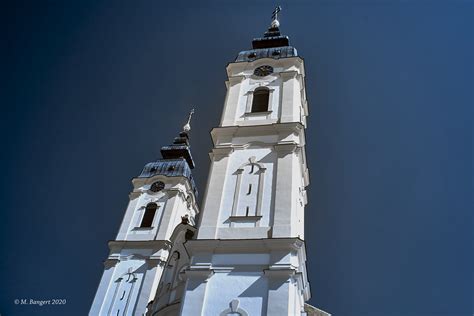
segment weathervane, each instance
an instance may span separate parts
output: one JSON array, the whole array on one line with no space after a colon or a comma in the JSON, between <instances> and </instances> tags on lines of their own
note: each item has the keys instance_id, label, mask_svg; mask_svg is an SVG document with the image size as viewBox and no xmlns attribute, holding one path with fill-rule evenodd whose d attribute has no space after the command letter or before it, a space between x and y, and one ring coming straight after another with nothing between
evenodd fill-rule
<instances>
[{"instance_id":1,"label":"weathervane","mask_svg":"<svg viewBox=\"0 0 474 316\"><path fill-rule=\"evenodd\" d=\"M281 10L281 6L278 5L274 10L272 13L272 21L271 26L274 27L279 27L280 24L278 20L278 14Z\"/></svg>"},{"instance_id":2,"label":"weathervane","mask_svg":"<svg viewBox=\"0 0 474 316\"><path fill-rule=\"evenodd\" d=\"M193 114L195 113L194 108L192 108L188 116L187 122L186 123L183 127L183 131L188 132L191 130L190 122Z\"/></svg>"}]
</instances>

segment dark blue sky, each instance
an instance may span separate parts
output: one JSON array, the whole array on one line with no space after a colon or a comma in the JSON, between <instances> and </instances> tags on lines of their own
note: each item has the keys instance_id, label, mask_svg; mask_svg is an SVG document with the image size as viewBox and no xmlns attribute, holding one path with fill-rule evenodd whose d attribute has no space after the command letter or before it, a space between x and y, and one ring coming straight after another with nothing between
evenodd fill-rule
<instances>
[{"instance_id":1,"label":"dark blue sky","mask_svg":"<svg viewBox=\"0 0 474 316\"><path fill-rule=\"evenodd\" d=\"M194 172L202 197L209 165L207 153L211 148L210 129L218 124L225 96L225 66L267 29L274 1L209 1L188 3L179 1L21 1L2 5L1 100L0 132L2 151L0 244L3 254L0 264L0 314L5 315L85 315L90 307L108 253L107 242L115 237L127 204L131 178L139 174L144 164L159 157L160 146L170 143L183 124L191 104L196 107L192 135L192 150L197 166ZM474 1L323 0L282 2L281 29L305 60L310 114L307 135L307 150L311 179L306 219L308 270L313 296L311 303L338 316L366 315L375 316L473 315L473 292L472 125L474 97ZM14 298L68 299L65 306L30 307L13 305Z\"/></svg>"}]
</instances>

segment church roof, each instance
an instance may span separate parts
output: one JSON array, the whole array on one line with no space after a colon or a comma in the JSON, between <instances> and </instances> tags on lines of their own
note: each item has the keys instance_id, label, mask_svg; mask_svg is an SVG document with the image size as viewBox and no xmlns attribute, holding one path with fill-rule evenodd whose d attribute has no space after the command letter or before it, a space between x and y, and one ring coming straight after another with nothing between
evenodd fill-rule
<instances>
[{"instance_id":1,"label":"church roof","mask_svg":"<svg viewBox=\"0 0 474 316\"><path fill-rule=\"evenodd\" d=\"M181 176L188 178L196 198L198 196L198 192L191 172L191 168L185 158L178 158L176 159L160 159L154 162L146 164L138 178L147 178L152 177L156 175L162 175L170 177L174 177Z\"/></svg>"},{"instance_id":2,"label":"church roof","mask_svg":"<svg viewBox=\"0 0 474 316\"><path fill-rule=\"evenodd\" d=\"M188 178L196 198L198 193L191 171L195 166L194 161L191 154L189 138L189 132L191 129L190 123L191 117L194 112L194 108L190 113L187 122L184 126L182 132L180 132L178 137L175 137L172 144L161 147L160 153L161 151L162 158L150 163L146 164L138 178L146 178L158 175L162 175L170 177L182 176Z\"/></svg>"},{"instance_id":3,"label":"church roof","mask_svg":"<svg viewBox=\"0 0 474 316\"><path fill-rule=\"evenodd\" d=\"M252 44L252 49L250 50L241 51L238 55L235 61L238 62L248 62L263 58L272 58L276 59L297 56L297 52L295 48L290 45L288 36L281 35L279 27L279 23L275 24L272 24L265 33L263 37L253 39Z\"/></svg>"},{"instance_id":4,"label":"church roof","mask_svg":"<svg viewBox=\"0 0 474 316\"><path fill-rule=\"evenodd\" d=\"M161 152L163 159L185 158L190 168L193 169L194 167L194 162L191 154L189 141L189 137L188 132L184 131L179 134L179 137L175 137L173 144L166 146L161 147Z\"/></svg>"}]
</instances>

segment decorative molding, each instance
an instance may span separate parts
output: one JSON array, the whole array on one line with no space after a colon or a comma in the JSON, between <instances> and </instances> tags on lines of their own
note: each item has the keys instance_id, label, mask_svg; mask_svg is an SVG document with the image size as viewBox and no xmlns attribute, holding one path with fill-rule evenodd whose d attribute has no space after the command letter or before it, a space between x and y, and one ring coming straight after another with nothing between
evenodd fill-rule
<instances>
[{"instance_id":1,"label":"decorative molding","mask_svg":"<svg viewBox=\"0 0 474 316\"><path fill-rule=\"evenodd\" d=\"M170 248L172 246L171 242L164 240L147 240L139 241L123 240L119 241L117 240L113 240L108 243L110 249L116 251L124 249L151 249L155 250L164 249Z\"/></svg>"},{"instance_id":2,"label":"decorative molding","mask_svg":"<svg viewBox=\"0 0 474 316\"><path fill-rule=\"evenodd\" d=\"M267 116L272 114L273 110L267 110L269 111L255 112L248 112L244 113L244 116L258 116L263 115L261 116L265 115Z\"/></svg>"},{"instance_id":3,"label":"decorative molding","mask_svg":"<svg viewBox=\"0 0 474 316\"><path fill-rule=\"evenodd\" d=\"M214 270L210 268L212 267L210 265L206 266L190 266L188 269L184 270L184 278L202 278L206 280L210 278L214 273Z\"/></svg>"},{"instance_id":4,"label":"decorative molding","mask_svg":"<svg viewBox=\"0 0 474 316\"><path fill-rule=\"evenodd\" d=\"M283 80L287 80L289 79L296 78L299 74L299 72L297 71L287 71L283 72L279 72L280 75Z\"/></svg>"},{"instance_id":5,"label":"decorative molding","mask_svg":"<svg viewBox=\"0 0 474 316\"><path fill-rule=\"evenodd\" d=\"M254 216L230 216L229 219L230 221L235 222L256 221L255 222L260 220L262 217L261 215L258 215Z\"/></svg>"},{"instance_id":6,"label":"decorative molding","mask_svg":"<svg viewBox=\"0 0 474 316\"><path fill-rule=\"evenodd\" d=\"M241 121L241 123L250 122L252 125L244 125L234 126L231 128L223 127L214 129L211 134L215 145L214 150L222 150L226 149L230 151L243 148L247 148L249 142L256 142L256 136L263 141L259 141L259 146L272 146L289 143L293 143L300 147L305 145L304 136L304 126L300 123L290 123L268 124L269 120L263 125L253 125L254 121Z\"/></svg>"},{"instance_id":7,"label":"decorative molding","mask_svg":"<svg viewBox=\"0 0 474 316\"><path fill-rule=\"evenodd\" d=\"M298 144L293 142L294 143L281 143L274 145L274 148L276 152L280 155L291 153L295 152L297 150L298 146Z\"/></svg>"},{"instance_id":8,"label":"decorative molding","mask_svg":"<svg viewBox=\"0 0 474 316\"><path fill-rule=\"evenodd\" d=\"M264 164L256 161L256 156L251 156L253 157L249 157L248 161L239 167L236 172L233 173L237 175L236 185L234 191L234 195L232 208L231 213L231 228L232 226L232 218L255 217L260 217L256 222L256 226L261 218L261 210L263 189L264 179L266 169ZM256 196L255 215L248 216L248 213L246 216L238 215L239 199L241 195L242 188L241 187L244 168L248 166L252 166L251 172L253 176L258 176L258 182ZM258 170L253 172L253 166L257 166Z\"/></svg>"},{"instance_id":9,"label":"decorative molding","mask_svg":"<svg viewBox=\"0 0 474 316\"><path fill-rule=\"evenodd\" d=\"M253 60L245 62L239 62L229 63L226 68L227 74L229 78L235 77L237 73L241 73L251 70L253 74L253 69L261 65L267 64L271 64L275 68L290 68L291 66L295 66L299 68L301 73L304 74L304 68L303 59L298 56L276 59L268 57L260 58Z\"/></svg>"},{"instance_id":10,"label":"decorative molding","mask_svg":"<svg viewBox=\"0 0 474 316\"><path fill-rule=\"evenodd\" d=\"M294 238L282 238L260 239L245 239L245 242L241 242L243 239L201 239L189 240L186 244L186 248L189 252L192 255L205 252L236 253L255 252L279 250L292 251L296 250L302 262L304 262L305 258L304 241L296 237Z\"/></svg>"},{"instance_id":11,"label":"decorative molding","mask_svg":"<svg viewBox=\"0 0 474 316\"><path fill-rule=\"evenodd\" d=\"M151 258L151 257L148 259L146 259L146 263L151 267L158 267L158 266L162 267L166 265L166 261L161 259L155 258Z\"/></svg>"},{"instance_id":12,"label":"decorative molding","mask_svg":"<svg viewBox=\"0 0 474 316\"><path fill-rule=\"evenodd\" d=\"M133 191L129 193L129 200L132 200L140 196L143 193L140 191Z\"/></svg>"},{"instance_id":13,"label":"decorative molding","mask_svg":"<svg viewBox=\"0 0 474 316\"><path fill-rule=\"evenodd\" d=\"M239 307L239 305L240 301L237 299L233 299L229 304L230 307L220 313L220 316L225 316L229 314L233 314L237 313L241 315L242 316L248 316L248 313L243 309Z\"/></svg>"},{"instance_id":14,"label":"decorative molding","mask_svg":"<svg viewBox=\"0 0 474 316\"><path fill-rule=\"evenodd\" d=\"M233 76L229 76L227 81L232 85L233 84L239 83L240 82L245 79L245 76L243 75L237 75Z\"/></svg>"},{"instance_id":15,"label":"decorative molding","mask_svg":"<svg viewBox=\"0 0 474 316\"><path fill-rule=\"evenodd\" d=\"M132 254L125 256L121 256L120 259L121 261L132 260L147 260L148 258L149 257L139 254Z\"/></svg>"},{"instance_id":16,"label":"decorative molding","mask_svg":"<svg viewBox=\"0 0 474 316\"><path fill-rule=\"evenodd\" d=\"M209 155L212 161L213 160L221 160L222 158L227 157L233 152L233 148L230 146L224 146L217 148L218 147L213 148Z\"/></svg>"},{"instance_id":17,"label":"decorative molding","mask_svg":"<svg viewBox=\"0 0 474 316\"><path fill-rule=\"evenodd\" d=\"M294 276L296 273L296 269L288 266L282 267L280 267L270 266L269 269L265 269L264 272L265 276L272 278L274 277L279 278L288 278Z\"/></svg>"},{"instance_id":18,"label":"decorative molding","mask_svg":"<svg viewBox=\"0 0 474 316\"><path fill-rule=\"evenodd\" d=\"M118 259L108 259L103 262L105 269L108 269L116 266L119 261Z\"/></svg>"},{"instance_id":19,"label":"decorative molding","mask_svg":"<svg viewBox=\"0 0 474 316\"><path fill-rule=\"evenodd\" d=\"M137 227L132 228L132 231L148 231L146 230L150 231L154 229L155 228L154 226L146 227L141 227L137 226Z\"/></svg>"},{"instance_id":20,"label":"decorative molding","mask_svg":"<svg viewBox=\"0 0 474 316\"><path fill-rule=\"evenodd\" d=\"M292 249L297 250L302 249L300 248L304 248L305 244L304 241L298 238L299 239L295 239L293 243L291 245Z\"/></svg>"}]
</instances>

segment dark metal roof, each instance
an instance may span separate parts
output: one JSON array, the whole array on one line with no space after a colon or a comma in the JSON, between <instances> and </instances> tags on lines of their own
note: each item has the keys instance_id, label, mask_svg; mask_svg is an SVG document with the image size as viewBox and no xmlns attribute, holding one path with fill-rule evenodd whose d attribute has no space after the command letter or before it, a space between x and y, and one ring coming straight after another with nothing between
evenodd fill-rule
<instances>
[{"instance_id":1,"label":"dark metal roof","mask_svg":"<svg viewBox=\"0 0 474 316\"><path fill-rule=\"evenodd\" d=\"M235 61L238 62L250 62L257 59L264 58L270 58L277 59L282 58L293 57L297 56L297 50L293 47L289 46L289 38L280 34L280 31L278 27L270 27L265 33L263 37L254 39L252 42L252 50L248 50L240 52L237 57Z\"/></svg>"},{"instance_id":2,"label":"dark metal roof","mask_svg":"<svg viewBox=\"0 0 474 316\"><path fill-rule=\"evenodd\" d=\"M163 158L166 159L184 158L187 162L188 163L190 168L193 169L194 167L194 162L190 151L188 146L182 145L172 145L168 146L165 146L161 147L161 153Z\"/></svg>"},{"instance_id":3,"label":"dark metal roof","mask_svg":"<svg viewBox=\"0 0 474 316\"><path fill-rule=\"evenodd\" d=\"M182 176L188 178L196 198L198 194L191 172L195 165L191 155L188 131L181 131L178 137L176 137L171 145L161 147L161 154L163 159L159 159L154 162L147 163L138 178L146 178L158 175L162 175L170 177L178 177Z\"/></svg>"},{"instance_id":4,"label":"dark metal roof","mask_svg":"<svg viewBox=\"0 0 474 316\"><path fill-rule=\"evenodd\" d=\"M188 132L184 131L179 133L179 136L174 139L173 144L166 146L161 147L161 153L163 158L166 159L185 158L188 163L190 168L193 169L194 167L194 161L193 161L190 149Z\"/></svg>"},{"instance_id":5,"label":"dark metal roof","mask_svg":"<svg viewBox=\"0 0 474 316\"><path fill-rule=\"evenodd\" d=\"M290 46L284 47L269 48L261 49L256 49L244 51L240 52L236 58L235 62L249 62L253 61L257 59L266 58L270 58L277 59L281 58L294 57L298 56L295 48Z\"/></svg>"},{"instance_id":6,"label":"dark metal roof","mask_svg":"<svg viewBox=\"0 0 474 316\"><path fill-rule=\"evenodd\" d=\"M198 194L193 177L192 176L191 170L185 158L179 158L177 159L162 159L146 164L138 178L147 178L152 177L156 175L162 175L170 177L178 177L183 176L187 178L190 182L191 186L196 198Z\"/></svg>"}]
</instances>

